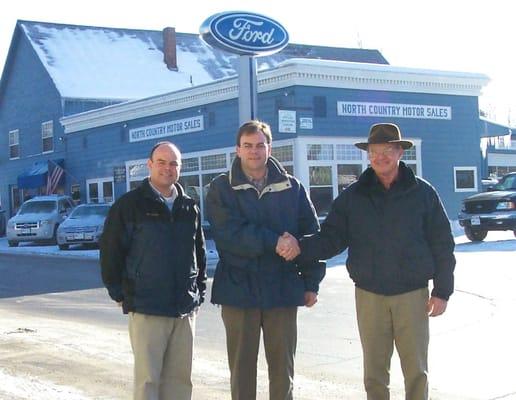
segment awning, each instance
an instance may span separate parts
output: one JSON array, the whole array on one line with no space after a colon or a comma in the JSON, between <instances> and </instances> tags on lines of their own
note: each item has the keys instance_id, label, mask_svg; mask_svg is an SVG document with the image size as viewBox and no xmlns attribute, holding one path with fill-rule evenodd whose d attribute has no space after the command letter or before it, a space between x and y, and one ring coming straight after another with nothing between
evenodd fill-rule
<instances>
[{"instance_id":1,"label":"awning","mask_svg":"<svg viewBox=\"0 0 516 400\"><path fill-rule=\"evenodd\" d=\"M34 163L30 169L24 172L18 176L17 180L18 184L18 188L25 189L34 188L38 188L47 184L48 163L45 159L45 161L38 161Z\"/></svg>"}]
</instances>

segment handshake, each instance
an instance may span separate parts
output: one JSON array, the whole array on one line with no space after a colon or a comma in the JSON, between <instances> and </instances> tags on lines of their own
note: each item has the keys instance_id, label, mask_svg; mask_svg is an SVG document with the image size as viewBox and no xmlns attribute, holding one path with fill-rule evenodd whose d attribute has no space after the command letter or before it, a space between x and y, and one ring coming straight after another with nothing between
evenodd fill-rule
<instances>
[{"instance_id":1,"label":"handshake","mask_svg":"<svg viewBox=\"0 0 516 400\"><path fill-rule=\"evenodd\" d=\"M276 249L277 254L282 257L287 261L291 261L295 259L301 252L297 239L288 232L284 232L283 235L278 238Z\"/></svg>"}]
</instances>

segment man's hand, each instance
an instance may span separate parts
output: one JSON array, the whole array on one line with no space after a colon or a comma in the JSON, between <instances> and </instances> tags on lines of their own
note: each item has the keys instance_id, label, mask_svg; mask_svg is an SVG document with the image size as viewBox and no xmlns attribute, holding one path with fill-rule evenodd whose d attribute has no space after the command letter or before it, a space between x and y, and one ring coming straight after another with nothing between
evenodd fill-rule
<instances>
[{"instance_id":1,"label":"man's hand","mask_svg":"<svg viewBox=\"0 0 516 400\"><path fill-rule=\"evenodd\" d=\"M429 316L432 317L438 316L444 313L446 309L447 305L447 301L439 298L437 297L430 297L430 298L427 305L427 311Z\"/></svg>"},{"instance_id":2,"label":"man's hand","mask_svg":"<svg viewBox=\"0 0 516 400\"><path fill-rule=\"evenodd\" d=\"M298 242L296 238L287 232L286 231L283 235L278 238L276 249L277 254L284 258L287 261L291 261L297 257L300 253L300 250Z\"/></svg>"},{"instance_id":3,"label":"man's hand","mask_svg":"<svg viewBox=\"0 0 516 400\"><path fill-rule=\"evenodd\" d=\"M306 291L304 294L304 298L305 306L307 307L311 307L318 301L318 297L317 293L309 291Z\"/></svg>"}]
</instances>

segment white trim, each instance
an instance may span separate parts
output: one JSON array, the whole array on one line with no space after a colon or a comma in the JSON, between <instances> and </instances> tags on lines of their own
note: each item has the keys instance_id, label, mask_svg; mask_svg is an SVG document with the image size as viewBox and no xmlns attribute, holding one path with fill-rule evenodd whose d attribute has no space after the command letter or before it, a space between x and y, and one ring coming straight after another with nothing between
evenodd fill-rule
<instances>
[{"instance_id":1,"label":"white trim","mask_svg":"<svg viewBox=\"0 0 516 400\"><path fill-rule=\"evenodd\" d=\"M457 192L477 192L478 190L478 180L477 167L473 166L463 166L459 167L453 167L454 172L453 176L454 180L454 191ZM473 171L474 175L473 177L474 181L474 187L470 188L457 188L457 172L460 171Z\"/></svg>"},{"instance_id":2,"label":"white trim","mask_svg":"<svg viewBox=\"0 0 516 400\"><path fill-rule=\"evenodd\" d=\"M321 60L292 59L282 63L276 68L258 72L258 92L265 92L298 85L331 88L370 90L476 96L480 95L482 87L489 83L489 78L483 74L396 67L390 65ZM71 133L90 128L128 121L136 119L237 98L238 94L238 81L236 77L225 79L183 90L138 100L131 101L61 118L65 133Z\"/></svg>"}]
</instances>

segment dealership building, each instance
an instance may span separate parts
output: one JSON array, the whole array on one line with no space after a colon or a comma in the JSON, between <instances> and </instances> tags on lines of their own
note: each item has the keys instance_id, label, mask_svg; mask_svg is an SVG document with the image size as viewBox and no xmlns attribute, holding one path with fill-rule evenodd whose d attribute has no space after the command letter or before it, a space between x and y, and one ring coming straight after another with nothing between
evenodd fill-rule
<instances>
[{"instance_id":1,"label":"dealership building","mask_svg":"<svg viewBox=\"0 0 516 400\"><path fill-rule=\"evenodd\" d=\"M0 192L3 207L11 215L27 195L41 194L45 187L22 187L26 181L45 181L49 165L60 164L65 170L64 179L56 190L72 195L80 202L112 202L147 177L146 162L150 148L158 141L169 140L179 146L183 157L180 181L190 195L198 200L206 225L205 198L208 185L215 176L228 170L235 155L235 137L239 124L236 56L208 47L197 35L177 33L171 28L162 32L126 30L18 21L0 86L1 169ZM332 200L368 166L367 155L352 144L366 140L371 125L382 121L399 124L404 138L414 141L415 146L405 152L403 160L410 168L437 188L451 219L455 220L462 198L482 190L481 179L498 170L488 165L489 156L508 170L516 165L516 153L509 128L479 117L478 98L489 77L479 73L442 71L392 66L376 50L332 48L291 44L277 54L258 58L258 117L271 125L273 133L272 153L288 170L303 182L321 218L327 213ZM74 56L73 51L78 48L82 51Z\"/></svg>"}]
</instances>

